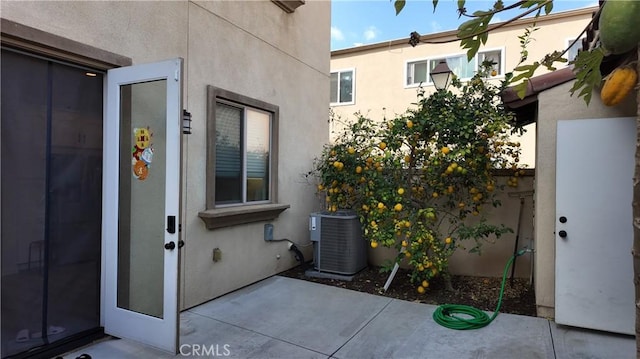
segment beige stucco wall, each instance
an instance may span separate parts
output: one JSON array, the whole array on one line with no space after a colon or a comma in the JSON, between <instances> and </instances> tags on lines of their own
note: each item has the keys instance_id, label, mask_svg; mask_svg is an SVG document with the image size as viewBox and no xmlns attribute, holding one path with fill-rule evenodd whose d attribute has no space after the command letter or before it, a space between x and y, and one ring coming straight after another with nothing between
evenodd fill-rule
<instances>
[{"instance_id":1,"label":"beige stucco wall","mask_svg":"<svg viewBox=\"0 0 640 359\"><path fill-rule=\"evenodd\" d=\"M132 58L134 64L158 61L178 57L185 58L183 106L193 114L193 135L184 136L183 171L183 233L186 244L182 253L181 300L183 309L193 306L289 268L296 264L285 242L267 243L263 241L263 222L212 231L207 230L198 215L205 207L206 173L206 86L211 85L279 106L280 113L278 202L291 205L275 222L275 238L288 238L297 242L308 242L308 214L320 208L312 187L301 175L311 169L312 161L328 140L329 66L330 2L309 0L292 14L286 13L270 1L91 2L44 2L2 1L0 11L4 18L101 49ZM211 260L214 247L222 250L222 260L215 263ZM304 255L311 258L310 247Z\"/></svg>"},{"instance_id":2,"label":"beige stucco wall","mask_svg":"<svg viewBox=\"0 0 640 359\"><path fill-rule=\"evenodd\" d=\"M358 112L369 115L372 119L392 118L397 114L401 114L416 101L417 87L405 87L406 62L414 60L463 54L459 41L444 44L423 44L413 47L404 42L397 45L355 48L348 51L333 51L331 58L331 72L346 69L355 69L355 103L351 105L332 105L333 112L347 120L353 119L353 113ZM527 48L529 54L527 63L539 61L547 54L555 50L564 50L568 39L578 36L591 19L591 11L581 11L580 15L551 17L540 17L537 22L538 30L533 33L533 40ZM511 71L519 62L521 50L518 37L524 33L527 23L505 27L491 32L485 45L480 50L502 49L505 60L505 71ZM522 143L523 155L520 162L532 169L535 161L535 123L523 137L517 139ZM434 91L432 84L424 87L426 96ZM338 130L342 127L337 123L332 126L331 131ZM543 74L547 70L541 68L535 75ZM495 79L503 79L503 76L496 76Z\"/></svg>"},{"instance_id":3,"label":"beige stucco wall","mask_svg":"<svg viewBox=\"0 0 640 359\"><path fill-rule=\"evenodd\" d=\"M568 95L573 82L569 82L538 94L538 118L535 199L536 206L534 226L535 230L536 256L535 255L536 300L539 316L548 317L554 317L555 295L555 242L556 154L556 129L558 120L609 118L636 116L636 105L634 96L627 97L623 103L614 107L606 107L602 103L596 90L588 107L582 99Z\"/></svg>"},{"instance_id":4,"label":"beige stucco wall","mask_svg":"<svg viewBox=\"0 0 640 359\"><path fill-rule=\"evenodd\" d=\"M488 223L496 225L503 224L512 229L514 233L507 233L498 239L493 236L482 241L481 254L467 252L473 246L471 242L465 244L465 248L459 248L450 259L450 273L458 275L496 277L501 277L508 259L513 255L518 225L518 219L520 208L520 196L524 196L524 203L520 228L520 235L517 248L521 249L525 247L532 248L534 199L532 195L534 181L533 176L526 176L520 178L518 187L514 188L505 186L505 190L499 193L497 198L503 204L495 209L489 205L484 206ZM369 264L375 266L383 266L388 261L396 258L397 250L379 247L375 249L369 248ZM532 256L528 253L517 258L515 277L529 278L531 273ZM508 177L499 176L497 180L498 184L505 185ZM406 263L401 262L401 267L406 267Z\"/></svg>"}]
</instances>

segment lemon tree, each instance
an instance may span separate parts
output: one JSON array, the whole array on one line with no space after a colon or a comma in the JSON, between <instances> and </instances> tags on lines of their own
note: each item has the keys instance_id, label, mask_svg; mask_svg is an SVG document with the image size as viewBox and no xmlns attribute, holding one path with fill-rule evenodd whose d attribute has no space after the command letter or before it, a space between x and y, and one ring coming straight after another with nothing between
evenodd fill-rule
<instances>
[{"instance_id":1,"label":"lemon tree","mask_svg":"<svg viewBox=\"0 0 640 359\"><path fill-rule=\"evenodd\" d=\"M416 106L388 121L377 122L361 114L337 137L334 143L324 147L322 154L315 162L314 171L319 180L318 191L324 198L328 210L352 209L358 211L365 237L374 249L379 246L398 248L397 262L404 261L412 268L411 279L420 293L426 292L431 278L441 274L448 280L448 259L459 247L478 252L484 240L490 236L499 236L510 230L502 225L488 223L485 218L486 208L501 205L496 199L496 192L504 188L494 179L494 169L508 169L512 175L506 185L517 186L521 170L518 166L520 151L519 143L510 141L513 117L499 102L500 87L486 83L479 74L465 84L454 80L455 92L441 90L427 97L420 91Z\"/></svg>"}]
</instances>

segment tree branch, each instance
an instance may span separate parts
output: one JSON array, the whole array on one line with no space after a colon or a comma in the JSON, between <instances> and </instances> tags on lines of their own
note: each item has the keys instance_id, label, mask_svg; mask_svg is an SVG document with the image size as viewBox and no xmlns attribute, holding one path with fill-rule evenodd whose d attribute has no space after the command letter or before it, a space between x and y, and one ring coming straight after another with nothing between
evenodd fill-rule
<instances>
[{"instance_id":1,"label":"tree branch","mask_svg":"<svg viewBox=\"0 0 640 359\"><path fill-rule=\"evenodd\" d=\"M449 43L471 38L481 35L500 28L505 26L519 19L536 11L541 9L553 0L548 0L536 7L525 12L515 17L497 25L489 26L484 30L477 33L454 39L450 40L423 40L419 39L418 42L430 44L438 44Z\"/></svg>"},{"instance_id":2,"label":"tree branch","mask_svg":"<svg viewBox=\"0 0 640 359\"><path fill-rule=\"evenodd\" d=\"M493 8L496 10L487 11L483 16L489 15L493 15L501 12L504 11L510 10L520 6L526 2L526 1L522 0L501 9L497 9ZM466 12L460 14L470 18L477 18L482 16L471 15L466 14Z\"/></svg>"}]
</instances>

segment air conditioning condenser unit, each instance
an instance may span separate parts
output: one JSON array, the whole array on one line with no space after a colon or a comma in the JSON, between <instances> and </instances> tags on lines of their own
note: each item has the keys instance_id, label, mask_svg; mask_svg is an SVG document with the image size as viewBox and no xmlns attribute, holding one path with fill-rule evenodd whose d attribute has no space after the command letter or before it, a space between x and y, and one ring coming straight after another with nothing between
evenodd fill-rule
<instances>
[{"instance_id":1,"label":"air conditioning condenser unit","mask_svg":"<svg viewBox=\"0 0 640 359\"><path fill-rule=\"evenodd\" d=\"M363 238L361 225L357 215L354 211L340 210L336 212L319 212L311 214L309 220L310 237L313 244L313 255L314 269L319 272L325 272L348 276L355 274L367 266L367 243Z\"/></svg>"}]
</instances>

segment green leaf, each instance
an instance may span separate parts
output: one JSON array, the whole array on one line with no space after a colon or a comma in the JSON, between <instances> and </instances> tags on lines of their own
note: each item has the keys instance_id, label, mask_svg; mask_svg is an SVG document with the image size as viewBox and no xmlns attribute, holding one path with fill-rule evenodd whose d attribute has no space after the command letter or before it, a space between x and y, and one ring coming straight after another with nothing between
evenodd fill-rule
<instances>
[{"instance_id":1,"label":"green leaf","mask_svg":"<svg viewBox=\"0 0 640 359\"><path fill-rule=\"evenodd\" d=\"M461 11L465 6L466 0L458 0L457 3L458 10ZM434 9L435 11L435 8Z\"/></svg>"},{"instance_id":2,"label":"green leaf","mask_svg":"<svg viewBox=\"0 0 640 359\"><path fill-rule=\"evenodd\" d=\"M570 91L572 96L576 91L580 90L577 97L582 97L588 105L590 102L593 90L602 83L602 76L600 70L600 66L604 57L604 52L602 48L598 47L589 51L580 51L574 61L574 72L576 75L576 79Z\"/></svg>"},{"instance_id":3,"label":"green leaf","mask_svg":"<svg viewBox=\"0 0 640 359\"><path fill-rule=\"evenodd\" d=\"M515 82L519 81L523 79L528 79L533 76L533 75L537 69L540 65L538 62L534 62L533 64L529 65L524 65L516 67L514 71L522 72L512 78L510 82Z\"/></svg>"},{"instance_id":4,"label":"green leaf","mask_svg":"<svg viewBox=\"0 0 640 359\"><path fill-rule=\"evenodd\" d=\"M486 11L482 11L478 10L480 11L475 11L473 14L473 16L478 17L482 17L486 16L491 13Z\"/></svg>"},{"instance_id":5,"label":"green leaf","mask_svg":"<svg viewBox=\"0 0 640 359\"><path fill-rule=\"evenodd\" d=\"M482 25L482 19L480 18L475 18L462 23L458 28L458 36L459 38L474 34L478 32Z\"/></svg>"},{"instance_id":6,"label":"green leaf","mask_svg":"<svg viewBox=\"0 0 640 359\"><path fill-rule=\"evenodd\" d=\"M545 6L544 11L545 9L545 14L547 15L552 12L553 6L553 1L549 1Z\"/></svg>"},{"instance_id":7,"label":"green leaf","mask_svg":"<svg viewBox=\"0 0 640 359\"><path fill-rule=\"evenodd\" d=\"M529 1L524 1L520 8L530 8L539 4L540 3L541 3L545 0L527 0Z\"/></svg>"},{"instance_id":8,"label":"green leaf","mask_svg":"<svg viewBox=\"0 0 640 359\"><path fill-rule=\"evenodd\" d=\"M433 0L432 2L433 4L433 8L435 14L435 12L436 8L438 4L439 0Z\"/></svg>"},{"instance_id":9,"label":"green leaf","mask_svg":"<svg viewBox=\"0 0 640 359\"><path fill-rule=\"evenodd\" d=\"M528 86L528 79L523 79L525 80L515 86L514 85L514 89L519 98L522 99L525 97L527 88Z\"/></svg>"},{"instance_id":10,"label":"green leaf","mask_svg":"<svg viewBox=\"0 0 640 359\"><path fill-rule=\"evenodd\" d=\"M472 42L468 48L467 55L468 61L470 61L474 58L478 51L480 46L480 41L475 40L477 41Z\"/></svg>"},{"instance_id":11,"label":"green leaf","mask_svg":"<svg viewBox=\"0 0 640 359\"><path fill-rule=\"evenodd\" d=\"M394 5L396 12L396 16L400 13L406 4L406 0L395 0ZM434 0L434 2L438 2L435 0ZM435 11L435 6L434 9Z\"/></svg>"}]
</instances>

